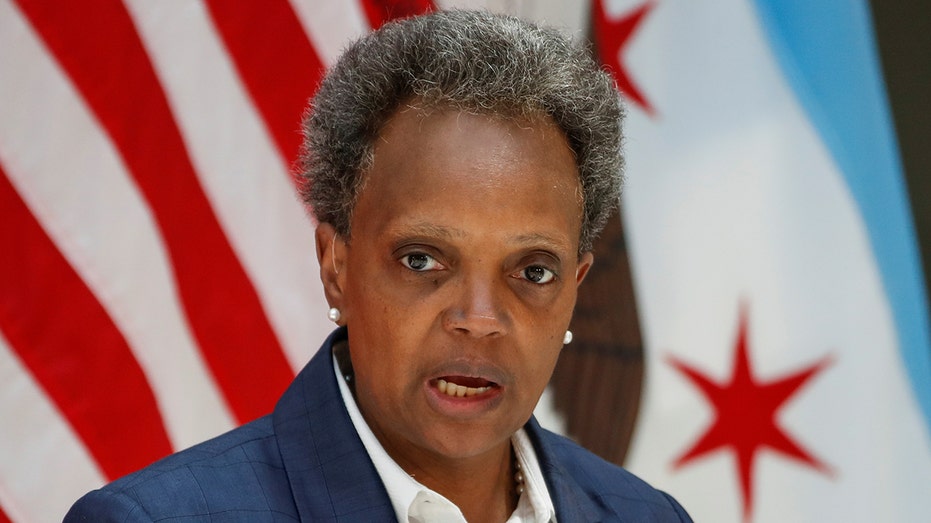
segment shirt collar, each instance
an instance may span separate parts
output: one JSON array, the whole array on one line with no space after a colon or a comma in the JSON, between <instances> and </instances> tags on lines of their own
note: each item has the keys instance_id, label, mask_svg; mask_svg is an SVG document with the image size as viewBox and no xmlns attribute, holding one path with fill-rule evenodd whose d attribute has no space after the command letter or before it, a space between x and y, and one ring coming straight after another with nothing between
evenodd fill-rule
<instances>
[{"instance_id":1,"label":"shirt collar","mask_svg":"<svg viewBox=\"0 0 931 523\"><path fill-rule=\"evenodd\" d=\"M507 523L523 522L544 523L555 523L556 521L554 505L545 482L535 449L524 428L520 428L511 438L513 447L524 476L524 492L519 501L517 509ZM516 515L519 519L514 519Z\"/></svg>"},{"instance_id":2,"label":"shirt collar","mask_svg":"<svg viewBox=\"0 0 931 523\"><path fill-rule=\"evenodd\" d=\"M334 354L333 365L342 398L352 422L386 489L399 522L435 521L441 518L445 521L465 521L461 511L445 497L421 484L408 474L389 456L375 436L361 414ZM555 523L555 509L544 479L535 450L525 430L521 428L511 437L513 447L524 476L524 491L514 512L506 523Z\"/></svg>"}]
</instances>

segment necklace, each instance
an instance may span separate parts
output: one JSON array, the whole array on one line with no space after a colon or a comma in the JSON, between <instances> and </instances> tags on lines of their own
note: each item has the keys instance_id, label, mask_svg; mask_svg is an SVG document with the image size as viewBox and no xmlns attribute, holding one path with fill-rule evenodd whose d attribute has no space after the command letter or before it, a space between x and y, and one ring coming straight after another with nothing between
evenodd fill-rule
<instances>
[{"instance_id":1,"label":"necklace","mask_svg":"<svg viewBox=\"0 0 931 523\"><path fill-rule=\"evenodd\" d=\"M515 455L514 464L514 470L515 490L519 498L523 493L525 489L524 486L524 477L522 472L522 468L520 462Z\"/></svg>"}]
</instances>

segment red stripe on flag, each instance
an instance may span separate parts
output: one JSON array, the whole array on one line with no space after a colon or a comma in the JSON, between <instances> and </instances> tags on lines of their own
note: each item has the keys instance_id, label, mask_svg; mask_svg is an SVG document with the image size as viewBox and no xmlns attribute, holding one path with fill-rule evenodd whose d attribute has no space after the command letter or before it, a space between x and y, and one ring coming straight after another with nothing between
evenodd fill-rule
<instances>
[{"instance_id":1,"label":"red stripe on flag","mask_svg":"<svg viewBox=\"0 0 931 523\"><path fill-rule=\"evenodd\" d=\"M0 230L0 266L0 327L12 348L74 429L109 478L115 478L141 467L171 452L171 446L153 395L146 378L121 333L93 294L56 248L0 168L0 202L3 224Z\"/></svg>"},{"instance_id":2,"label":"red stripe on flag","mask_svg":"<svg viewBox=\"0 0 931 523\"><path fill-rule=\"evenodd\" d=\"M435 10L435 6L431 0L361 0L361 3L372 28L377 29L390 20L412 16Z\"/></svg>"},{"instance_id":3,"label":"red stripe on flag","mask_svg":"<svg viewBox=\"0 0 931 523\"><path fill-rule=\"evenodd\" d=\"M1 506L0 508L0 523L11 523L11 522L10 518L6 515Z\"/></svg>"},{"instance_id":4,"label":"red stripe on flag","mask_svg":"<svg viewBox=\"0 0 931 523\"><path fill-rule=\"evenodd\" d=\"M296 15L286 0L246 0L234 2L222 0L211 0L207 2L211 17L219 32L241 78L284 159L290 167L297 158L302 140L300 122L309 99L313 94L322 75L324 66L308 39Z\"/></svg>"},{"instance_id":5,"label":"red stripe on flag","mask_svg":"<svg viewBox=\"0 0 931 523\"><path fill-rule=\"evenodd\" d=\"M50 3L39 0L18 0L23 10L118 147L122 157L152 209L169 252L182 303L196 339L231 408L240 421L247 421L270 411L278 397L293 376L256 293L224 235L197 178L155 72L125 7L118 0L91 0L83 2Z\"/></svg>"}]
</instances>

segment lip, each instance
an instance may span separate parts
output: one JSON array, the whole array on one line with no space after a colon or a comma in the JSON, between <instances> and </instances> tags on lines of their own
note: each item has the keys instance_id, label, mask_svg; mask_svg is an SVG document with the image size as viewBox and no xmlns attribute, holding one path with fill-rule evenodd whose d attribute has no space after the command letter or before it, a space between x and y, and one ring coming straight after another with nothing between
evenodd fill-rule
<instances>
[{"instance_id":1,"label":"lip","mask_svg":"<svg viewBox=\"0 0 931 523\"><path fill-rule=\"evenodd\" d=\"M495 409L503 401L507 385L510 381L507 377L507 373L493 365L483 364L471 364L463 362L455 362L430 372L431 378L424 380L424 390L428 403L433 410L443 416L460 420L468 420L480 417ZM439 387L440 380L452 383L456 382L474 385L480 385L483 390L473 395L453 396L441 391Z\"/></svg>"}]
</instances>

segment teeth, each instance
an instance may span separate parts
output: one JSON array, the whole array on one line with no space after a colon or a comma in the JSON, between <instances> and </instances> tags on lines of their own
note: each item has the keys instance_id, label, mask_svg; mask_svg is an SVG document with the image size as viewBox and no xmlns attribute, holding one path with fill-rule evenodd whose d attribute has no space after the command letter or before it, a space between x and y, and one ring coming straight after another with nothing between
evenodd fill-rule
<instances>
[{"instance_id":1,"label":"teeth","mask_svg":"<svg viewBox=\"0 0 931 523\"><path fill-rule=\"evenodd\" d=\"M476 387L478 388L464 386L453 383L450 383L442 379L437 379L437 389L442 393L452 397L469 397L487 392L491 388L490 386Z\"/></svg>"}]
</instances>

